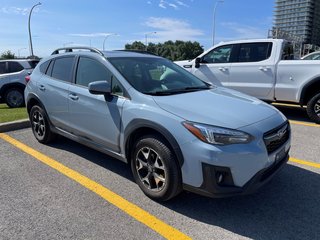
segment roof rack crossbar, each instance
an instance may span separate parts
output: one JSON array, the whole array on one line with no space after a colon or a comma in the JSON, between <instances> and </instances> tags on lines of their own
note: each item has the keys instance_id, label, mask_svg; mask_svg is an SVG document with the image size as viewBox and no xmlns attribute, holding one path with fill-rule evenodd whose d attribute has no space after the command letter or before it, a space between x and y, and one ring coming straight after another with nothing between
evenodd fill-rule
<instances>
[{"instance_id":1,"label":"roof rack crossbar","mask_svg":"<svg viewBox=\"0 0 320 240\"><path fill-rule=\"evenodd\" d=\"M59 48L54 51L53 51L51 55L59 54L60 51L64 50L66 52L73 52L73 50L89 50L89 51L97 53L103 56L104 56L103 52L102 52L96 48L88 47L78 46L76 47L67 47Z\"/></svg>"}]
</instances>

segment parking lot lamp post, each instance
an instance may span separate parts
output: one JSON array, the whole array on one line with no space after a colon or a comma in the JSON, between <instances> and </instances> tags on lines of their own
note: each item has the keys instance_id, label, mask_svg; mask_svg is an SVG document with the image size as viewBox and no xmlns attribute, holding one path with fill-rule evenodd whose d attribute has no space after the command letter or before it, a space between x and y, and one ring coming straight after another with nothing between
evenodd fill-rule
<instances>
[{"instance_id":1,"label":"parking lot lamp post","mask_svg":"<svg viewBox=\"0 0 320 240\"><path fill-rule=\"evenodd\" d=\"M32 41L31 32L30 24L31 16L33 9L37 6L41 5L41 2L38 3L34 5L33 6L30 11L28 21L29 38L30 46L30 54L32 58L34 56L33 51Z\"/></svg>"},{"instance_id":2,"label":"parking lot lamp post","mask_svg":"<svg viewBox=\"0 0 320 240\"><path fill-rule=\"evenodd\" d=\"M216 1L213 12L213 29L212 38L213 46L215 42L214 43L215 39L215 30L216 14L216 10L219 3L223 3L225 1L223 0L220 0Z\"/></svg>"},{"instance_id":3,"label":"parking lot lamp post","mask_svg":"<svg viewBox=\"0 0 320 240\"><path fill-rule=\"evenodd\" d=\"M106 34L103 42L103 51L105 51L105 43L108 37L113 36L120 36L118 34L114 33L109 33L111 34Z\"/></svg>"},{"instance_id":4,"label":"parking lot lamp post","mask_svg":"<svg viewBox=\"0 0 320 240\"><path fill-rule=\"evenodd\" d=\"M150 33L146 33L145 36L145 49L147 52L148 44L148 35L155 34L158 32L148 32Z\"/></svg>"}]
</instances>

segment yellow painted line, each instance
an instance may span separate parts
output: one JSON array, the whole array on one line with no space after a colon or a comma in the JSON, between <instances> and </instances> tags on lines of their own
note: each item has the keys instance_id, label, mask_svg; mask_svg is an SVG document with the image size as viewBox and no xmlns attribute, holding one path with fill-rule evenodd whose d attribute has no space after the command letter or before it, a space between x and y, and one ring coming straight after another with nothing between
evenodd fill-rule
<instances>
[{"instance_id":1,"label":"yellow painted line","mask_svg":"<svg viewBox=\"0 0 320 240\"><path fill-rule=\"evenodd\" d=\"M107 201L123 211L138 221L142 223L150 228L162 236L167 239L175 239L179 240L186 239L192 239L186 235L178 230L169 225L132 203L123 198L122 197L96 182L70 168L43 154L20 142L13 138L3 133L0 133L0 138L9 143L13 145L24 152L32 156L41 162L56 170L66 176L80 184L98 195Z\"/></svg>"},{"instance_id":2,"label":"yellow painted line","mask_svg":"<svg viewBox=\"0 0 320 240\"><path fill-rule=\"evenodd\" d=\"M297 121L291 120L289 122L292 124L301 125L305 126L316 127L320 128L320 124L316 124L304 122Z\"/></svg>"},{"instance_id":3,"label":"yellow painted line","mask_svg":"<svg viewBox=\"0 0 320 240\"><path fill-rule=\"evenodd\" d=\"M320 170L320 164L318 163L311 162L298 159L290 157L289 161L294 162L299 164L308 166L316 168L319 168Z\"/></svg>"},{"instance_id":4,"label":"yellow painted line","mask_svg":"<svg viewBox=\"0 0 320 240\"><path fill-rule=\"evenodd\" d=\"M292 104L278 103L272 103L272 105L279 106L293 107L297 108L301 108L301 106L297 104Z\"/></svg>"}]
</instances>

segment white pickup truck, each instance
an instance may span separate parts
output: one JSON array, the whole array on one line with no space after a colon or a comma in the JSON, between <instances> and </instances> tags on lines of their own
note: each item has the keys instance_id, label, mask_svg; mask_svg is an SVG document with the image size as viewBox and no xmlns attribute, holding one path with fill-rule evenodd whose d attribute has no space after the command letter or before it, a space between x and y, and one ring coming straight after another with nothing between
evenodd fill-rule
<instances>
[{"instance_id":1,"label":"white pickup truck","mask_svg":"<svg viewBox=\"0 0 320 240\"><path fill-rule=\"evenodd\" d=\"M293 60L293 49L290 43L281 39L259 39L257 40L246 40L226 42L216 45L193 60L175 62L201 79L205 81L210 81L213 83L237 90L269 102L287 102L299 104L300 106L307 105L307 111L309 118L320 124L320 60Z\"/></svg>"}]
</instances>

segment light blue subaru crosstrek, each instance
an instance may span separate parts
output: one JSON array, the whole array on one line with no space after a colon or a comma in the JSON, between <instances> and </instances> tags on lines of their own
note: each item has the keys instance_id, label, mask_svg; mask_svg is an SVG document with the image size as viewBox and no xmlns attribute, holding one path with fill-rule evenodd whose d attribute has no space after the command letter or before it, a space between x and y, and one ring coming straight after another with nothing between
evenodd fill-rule
<instances>
[{"instance_id":1,"label":"light blue subaru crosstrek","mask_svg":"<svg viewBox=\"0 0 320 240\"><path fill-rule=\"evenodd\" d=\"M214 86L202 81L169 60L149 54L130 51L113 51L103 52L93 48L75 47L58 49L50 56L39 63L32 74L25 90L25 100L34 135L39 142L48 143L58 134L108 154L130 165L135 180L143 192L152 199L164 201L176 196L182 189L213 197L223 197L251 193L269 180L288 160L288 154L290 147L290 126L285 116L273 107L257 99L229 89Z\"/></svg>"}]
</instances>

